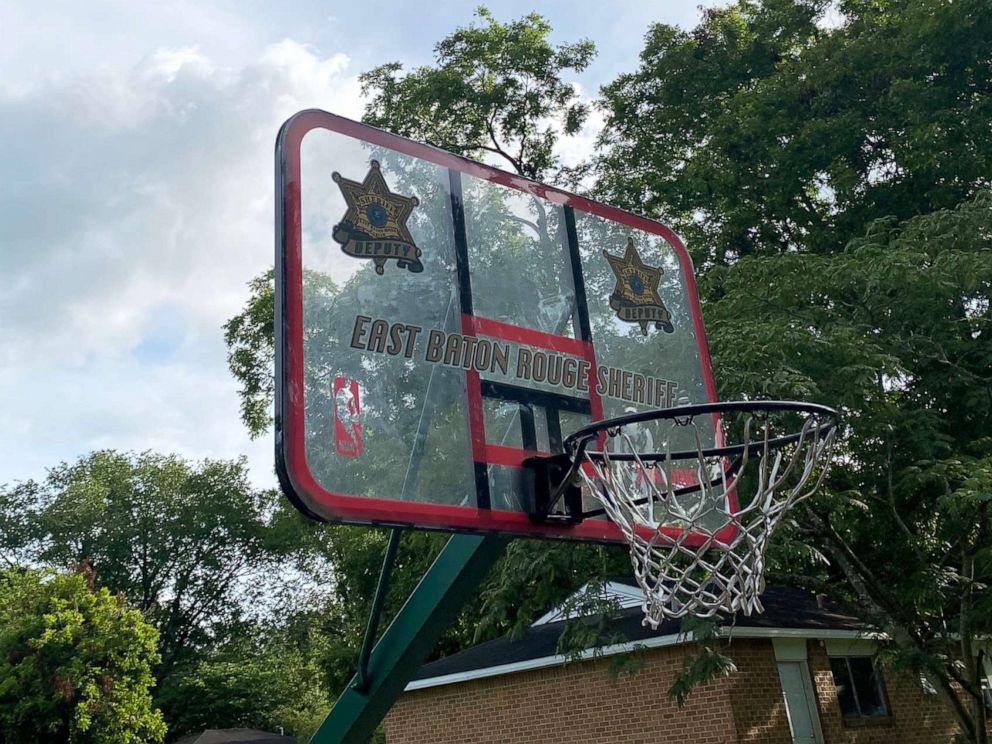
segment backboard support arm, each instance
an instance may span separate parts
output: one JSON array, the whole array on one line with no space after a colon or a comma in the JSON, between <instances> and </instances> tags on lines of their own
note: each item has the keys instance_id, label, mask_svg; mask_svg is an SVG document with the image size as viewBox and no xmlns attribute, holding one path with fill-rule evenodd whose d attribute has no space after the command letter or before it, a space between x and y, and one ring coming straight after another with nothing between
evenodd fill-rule
<instances>
[{"instance_id":1,"label":"backboard support arm","mask_svg":"<svg viewBox=\"0 0 992 744\"><path fill-rule=\"evenodd\" d=\"M379 626L391 575L401 536L403 532L402 528L393 528L390 533L371 610L369 619L359 657L356 690L363 692L368 689L369 676L368 672L370 656Z\"/></svg>"},{"instance_id":2,"label":"backboard support arm","mask_svg":"<svg viewBox=\"0 0 992 744\"><path fill-rule=\"evenodd\" d=\"M455 534L449 540L371 652L365 680L360 672L351 680L311 740L309 744L366 744L410 679L436 645L437 640L454 619L467 599L474 596L475 590L495 562L504 554L510 538L503 536L484 536ZM364 682L363 690L356 688Z\"/></svg>"}]
</instances>

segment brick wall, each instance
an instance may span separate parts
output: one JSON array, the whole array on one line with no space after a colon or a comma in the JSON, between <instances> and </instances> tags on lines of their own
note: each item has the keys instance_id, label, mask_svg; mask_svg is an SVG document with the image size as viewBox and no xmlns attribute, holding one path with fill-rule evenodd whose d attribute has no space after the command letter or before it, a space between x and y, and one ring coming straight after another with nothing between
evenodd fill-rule
<instances>
[{"instance_id":1,"label":"brick wall","mask_svg":"<svg viewBox=\"0 0 992 744\"><path fill-rule=\"evenodd\" d=\"M737 739L740 744L792 744L792 738L772 644L768 640L734 639L723 648L723 653L732 658L739 671L727 678L726 682Z\"/></svg>"},{"instance_id":2,"label":"brick wall","mask_svg":"<svg viewBox=\"0 0 992 744\"><path fill-rule=\"evenodd\" d=\"M466 742L510 744L568 742L591 744L665 744L690 741L699 744L792 744L772 643L766 640L733 639L724 650L737 663L738 673L696 689L681 711L666 694L688 648L672 647L646 651L642 670L613 679L608 672L609 660L600 659L403 693L386 720L387 744L462 744ZM910 677L883 672L891 716L866 722L845 722L839 708L826 652L818 642L807 643L807 654L826 744L918 744L951 741L956 727L936 697L924 695L918 682Z\"/></svg>"},{"instance_id":3,"label":"brick wall","mask_svg":"<svg viewBox=\"0 0 992 744\"><path fill-rule=\"evenodd\" d=\"M726 684L720 683L698 687L682 710L668 700L667 691L682 662L684 650L679 647L646 652L644 667L637 673L611 678L606 658L404 693L386 720L386 744L498 743L505 744L576 742L587 744L674 744L692 740L695 744L725 744L736 741Z\"/></svg>"}]
</instances>

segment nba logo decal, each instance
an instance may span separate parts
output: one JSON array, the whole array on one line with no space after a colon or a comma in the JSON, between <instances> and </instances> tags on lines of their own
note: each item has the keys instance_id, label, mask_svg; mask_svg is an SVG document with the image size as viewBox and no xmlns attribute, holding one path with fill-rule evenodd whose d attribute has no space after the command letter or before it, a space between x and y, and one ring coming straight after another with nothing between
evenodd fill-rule
<instances>
[{"instance_id":1,"label":"nba logo decal","mask_svg":"<svg viewBox=\"0 0 992 744\"><path fill-rule=\"evenodd\" d=\"M358 381L338 376L333 381L335 428L335 444L336 452L340 455L352 457L361 456L363 447L362 442L362 431L360 419L360 397Z\"/></svg>"}]
</instances>

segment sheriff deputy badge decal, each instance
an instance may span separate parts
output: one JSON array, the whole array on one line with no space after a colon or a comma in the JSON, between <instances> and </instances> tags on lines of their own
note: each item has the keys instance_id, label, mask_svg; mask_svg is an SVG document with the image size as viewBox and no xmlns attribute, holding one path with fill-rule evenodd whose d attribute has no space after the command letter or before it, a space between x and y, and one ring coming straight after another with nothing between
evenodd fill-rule
<instances>
[{"instance_id":1,"label":"sheriff deputy badge decal","mask_svg":"<svg viewBox=\"0 0 992 744\"><path fill-rule=\"evenodd\" d=\"M610 307L615 310L619 319L628 322L635 322L639 324L643 335L647 335L648 325L653 322L657 328L671 334L674 330L671 320L671 315L658 294L658 287L663 270L659 267L650 267L644 264L634 246L632 238L628 237L625 253L623 257L613 256L605 250L603 252L616 278L616 286L609 300Z\"/></svg>"},{"instance_id":2,"label":"sheriff deputy badge decal","mask_svg":"<svg viewBox=\"0 0 992 744\"><path fill-rule=\"evenodd\" d=\"M420 260L421 250L416 246L405 222L419 202L416 196L407 197L391 192L381 173L379 161L371 160L369 172L362 183L344 178L337 172L333 172L332 178L338 185L347 204L346 214L333 229L332 238L341 245L343 252L353 257L373 260L377 274L382 275L387 260L395 259L398 267L416 273L422 272L424 267Z\"/></svg>"}]
</instances>

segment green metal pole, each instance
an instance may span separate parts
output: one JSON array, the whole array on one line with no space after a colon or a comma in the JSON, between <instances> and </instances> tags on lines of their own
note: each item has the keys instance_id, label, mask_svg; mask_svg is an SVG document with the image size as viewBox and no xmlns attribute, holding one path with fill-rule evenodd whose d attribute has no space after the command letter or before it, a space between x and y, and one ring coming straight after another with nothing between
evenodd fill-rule
<instances>
[{"instance_id":1,"label":"green metal pole","mask_svg":"<svg viewBox=\"0 0 992 744\"><path fill-rule=\"evenodd\" d=\"M459 610L504 551L511 538L501 536L453 535L371 652L366 690L359 692L355 687L359 682L359 674L354 677L311 740L309 744L366 744L410 679L434 648L439 637L455 618Z\"/></svg>"}]
</instances>

